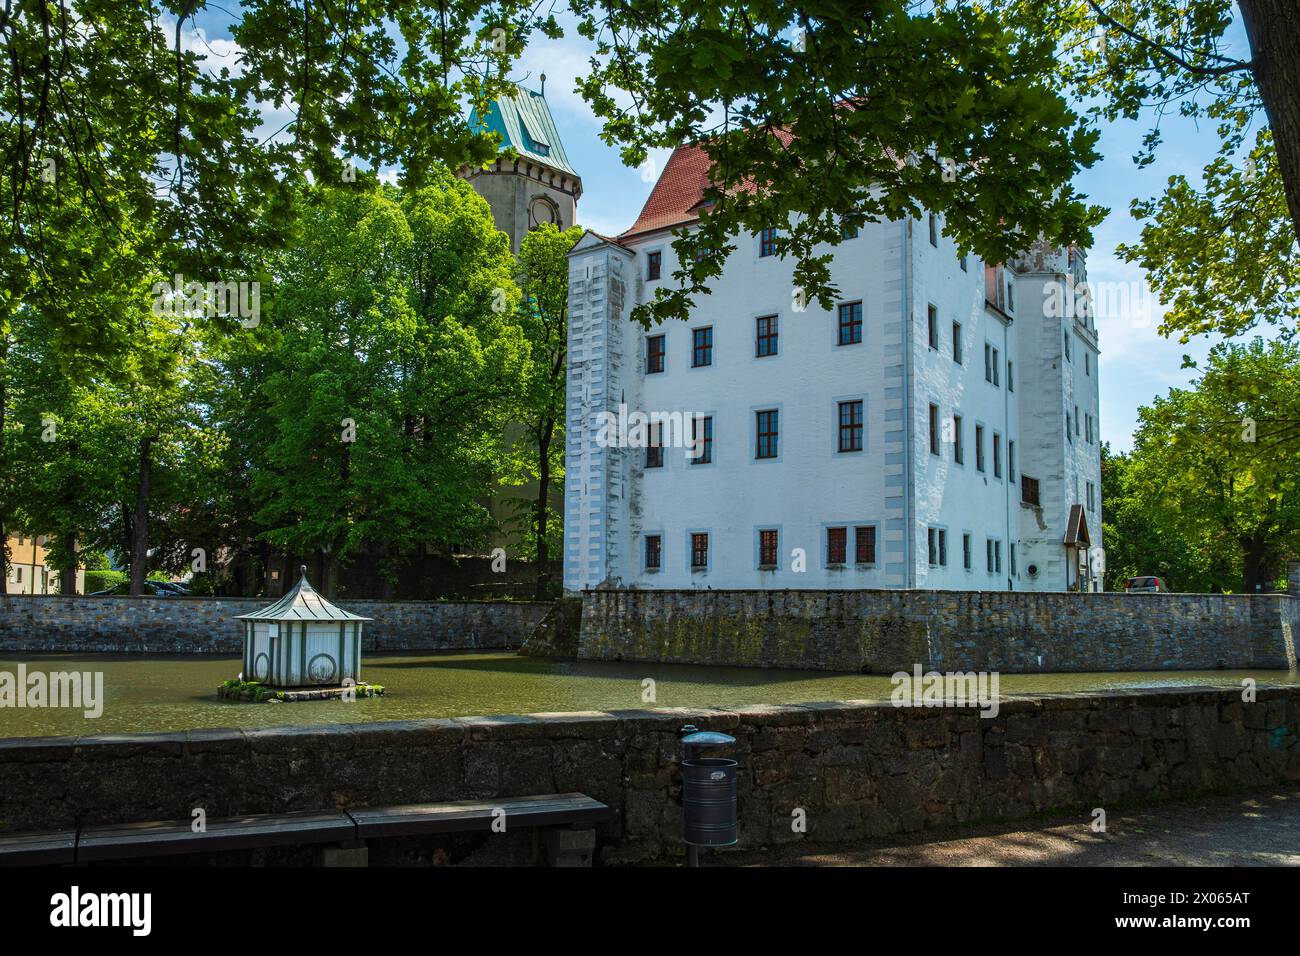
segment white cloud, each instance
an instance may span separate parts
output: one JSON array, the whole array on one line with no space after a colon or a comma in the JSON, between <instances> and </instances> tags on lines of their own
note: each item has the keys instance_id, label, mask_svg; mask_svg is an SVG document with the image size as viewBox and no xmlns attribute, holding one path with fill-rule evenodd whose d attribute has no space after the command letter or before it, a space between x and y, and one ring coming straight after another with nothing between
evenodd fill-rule
<instances>
[{"instance_id":1,"label":"white cloud","mask_svg":"<svg viewBox=\"0 0 1300 956\"><path fill-rule=\"evenodd\" d=\"M515 75L525 87L535 90L541 89L540 75L546 75L545 91L547 101L558 122L578 122L598 126L600 122L587 104L575 90L576 81L589 73L589 58L593 49L589 43L569 30L563 39L555 40L537 38L529 45L516 65Z\"/></svg>"}]
</instances>

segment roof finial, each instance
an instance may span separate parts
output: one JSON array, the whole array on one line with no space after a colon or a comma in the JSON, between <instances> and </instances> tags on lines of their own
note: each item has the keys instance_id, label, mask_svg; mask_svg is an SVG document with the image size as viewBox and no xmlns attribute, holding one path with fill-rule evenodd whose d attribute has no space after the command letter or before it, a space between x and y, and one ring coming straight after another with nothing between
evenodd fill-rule
<instances>
[{"instance_id":1,"label":"roof finial","mask_svg":"<svg viewBox=\"0 0 1300 956\"><path fill-rule=\"evenodd\" d=\"M544 97L545 93L545 89L546 75L541 72L540 77L541 88L540 93Z\"/></svg>"},{"instance_id":2,"label":"roof finial","mask_svg":"<svg viewBox=\"0 0 1300 956\"><path fill-rule=\"evenodd\" d=\"M300 579L305 580L307 575L307 568L305 564L301 564L300 567Z\"/></svg>"}]
</instances>

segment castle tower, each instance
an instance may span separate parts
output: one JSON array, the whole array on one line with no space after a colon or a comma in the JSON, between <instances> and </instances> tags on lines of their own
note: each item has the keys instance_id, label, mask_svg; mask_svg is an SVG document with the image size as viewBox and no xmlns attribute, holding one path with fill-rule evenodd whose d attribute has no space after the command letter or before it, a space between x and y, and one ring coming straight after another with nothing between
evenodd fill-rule
<instances>
[{"instance_id":1,"label":"castle tower","mask_svg":"<svg viewBox=\"0 0 1300 956\"><path fill-rule=\"evenodd\" d=\"M503 95L492 101L486 114L480 116L477 110L471 112L468 125L475 130L484 129L501 134L501 156L487 169L468 169L464 175L477 192L488 201L498 228L510 237L512 253L518 253L521 238L528 231L548 221L561 230L575 225L577 202L581 194L581 179L570 165L544 94L521 88L513 95ZM507 150L517 154L516 159L506 155Z\"/></svg>"}]
</instances>

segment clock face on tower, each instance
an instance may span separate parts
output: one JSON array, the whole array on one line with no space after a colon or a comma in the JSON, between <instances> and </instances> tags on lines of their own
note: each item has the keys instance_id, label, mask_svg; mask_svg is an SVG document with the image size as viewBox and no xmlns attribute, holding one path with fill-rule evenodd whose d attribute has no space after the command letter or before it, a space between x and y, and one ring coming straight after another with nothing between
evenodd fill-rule
<instances>
[{"instance_id":1,"label":"clock face on tower","mask_svg":"<svg viewBox=\"0 0 1300 956\"><path fill-rule=\"evenodd\" d=\"M529 206L529 229L535 229L546 222L560 227L558 210L554 203L548 198L543 196L537 196L532 199Z\"/></svg>"}]
</instances>

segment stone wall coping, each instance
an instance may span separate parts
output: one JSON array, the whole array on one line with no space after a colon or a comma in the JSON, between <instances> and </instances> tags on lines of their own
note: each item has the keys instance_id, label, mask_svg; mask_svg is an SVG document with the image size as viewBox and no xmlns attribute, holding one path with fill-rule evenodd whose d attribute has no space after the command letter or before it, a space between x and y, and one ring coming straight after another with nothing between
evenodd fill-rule
<instances>
[{"instance_id":1,"label":"stone wall coping","mask_svg":"<svg viewBox=\"0 0 1300 956\"><path fill-rule=\"evenodd\" d=\"M854 588L837 589L765 588L737 588L706 590L690 588L589 588L575 593L594 596L645 596L678 595L726 597L732 595L801 595L818 596L866 593L882 595L937 594L1008 597L1053 598L1069 597L1085 600L1146 600L1150 599L1163 600L1182 598L1211 598L1217 600L1248 600L1266 598L1300 598L1287 592L1247 593L1167 592L1132 594L1115 591L1091 592L1082 593L1070 591L1023 591L952 589L931 588L921 589L881 588Z\"/></svg>"},{"instance_id":2,"label":"stone wall coping","mask_svg":"<svg viewBox=\"0 0 1300 956\"><path fill-rule=\"evenodd\" d=\"M43 762L65 756L69 748L79 757L96 760L148 754L160 756L220 752L284 753L312 740L334 749L371 749L405 738L435 747L455 747L467 740L561 737L595 735L604 728L615 735L620 724L627 731L675 732L684 722L697 722L710 729L839 721L856 715L915 714L919 718L977 714L976 709L896 707L888 700L848 700L776 705L757 704L725 709L702 707L496 715L251 728L207 728L184 731L107 734L55 737L0 738L0 764ZM1239 687L1166 687L1085 692L1006 695L1000 698L998 717L1041 710L1101 709L1146 704L1174 707L1240 699ZM1300 685L1258 684L1257 701L1300 696Z\"/></svg>"},{"instance_id":3,"label":"stone wall coping","mask_svg":"<svg viewBox=\"0 0 1300 956\"><path fill-rule=\"evenodd\" d=\"M203 601L261 604L273 603L274 598L258 597L204 595L179 595L163 598L146 595L135 596L119 595L8 594L0 596L0 604L7 600L39 601L43 600L150 601L162 607L172 604ZM490 604L550 607L554 601L488 599L476 600L439 600L360 598L338 598L336 604L377 604L407 606L476 606Z\"/></svg>"}]
</instances>

